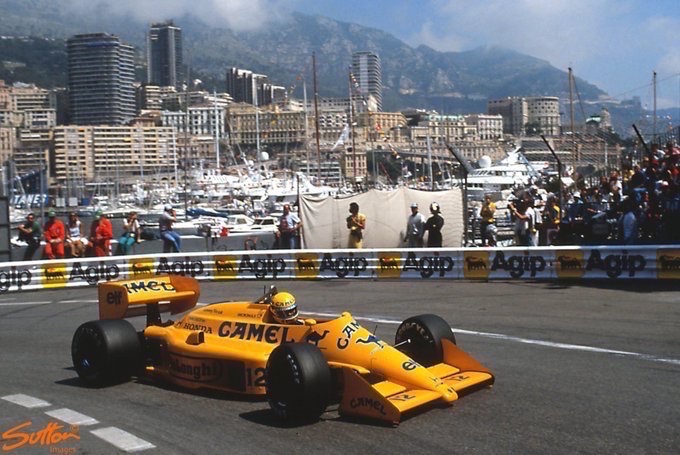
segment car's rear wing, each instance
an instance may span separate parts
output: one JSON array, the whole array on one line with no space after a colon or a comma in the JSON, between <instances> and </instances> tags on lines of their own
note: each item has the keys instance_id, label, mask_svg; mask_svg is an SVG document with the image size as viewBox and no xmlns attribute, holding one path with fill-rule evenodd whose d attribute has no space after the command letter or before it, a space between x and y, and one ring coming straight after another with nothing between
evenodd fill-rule
<instances>
[{"instance_id":1,"label":"car's rear wing","mask_svg":"<svg viewBox=\"0 0 680 455\"><path fill-rule=\"evenodd\" d=\"M200 293L200 287L198 281L193 278L175 275L153 277L100 283L98 287L99 319L118 319L151 314L158 315L163 312L169 312L174 315L188 310L196 306ZM153 308L153 312L148 308L149 304Z\"/></svg>"}]
</instances>

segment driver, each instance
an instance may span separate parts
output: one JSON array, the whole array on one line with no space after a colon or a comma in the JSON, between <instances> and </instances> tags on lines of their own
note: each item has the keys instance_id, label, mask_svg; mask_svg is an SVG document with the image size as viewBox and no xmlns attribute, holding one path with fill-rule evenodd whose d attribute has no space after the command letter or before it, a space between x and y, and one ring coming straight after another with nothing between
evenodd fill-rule
<instances>
[{"instance_id":1,"label":"driver","mask_svg":"<svg viewBox=\"0 0 680 455\"><path fill-rule=\"evenodd\" d=\"M298 318L298 311L295 299L293 295L287 292L278 292L272 297L269 309L270 312L275 321L280 324L303 324L304 322Z\"/></svg>"}]
</instances>

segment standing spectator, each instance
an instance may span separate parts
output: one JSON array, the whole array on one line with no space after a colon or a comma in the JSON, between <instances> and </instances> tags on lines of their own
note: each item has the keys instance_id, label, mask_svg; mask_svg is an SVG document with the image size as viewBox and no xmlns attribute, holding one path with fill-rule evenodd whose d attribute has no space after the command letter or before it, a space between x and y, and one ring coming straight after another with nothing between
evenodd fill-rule
<instances>
[{"instance_id":1,"label":"standing spectator","mask_svg":"<svg viewBox=\"0 0 680 455\"><path fill-rule=\"evenodd\" d=\"M366 216L359 212L359 206L355 201L349 204L350 217L349 215L346 220L349 231L348 248L362 249L363 230L366 228Z\"/></svg>"},{"instance_id":2,"label":"standing spectator","mask_svg":"<svg viewBox=\"0 0 680 455\"><path fill-rule=\"evenodd\" d=\"M283 249L296 249L298 244L299 231L302 226L302 222L297 215L291 212L290 204L285 204L283 207L283 213L280 218L278 227L279 247Z\"/></svg>"},{"instance_id":3,"label":"standing spectator","mask_svg":"<svg viewBox=\"0 0 680 455\"><path fill-rule=\"evenodd\" d=\"M483 246L487 245L488 235L487 231L489 226L495 224L495 217L496 207L495 203L491 201L491 196L488 194L485 196L483 204L480 210L480 215L481 219L480 226L480 234L482 245Z\"/></svg>"},{"instance_id":4,"label":"standing spectator","mask_svg":"<svg viewBox=\"0 0 680 455\"><path fill-rule=\"evenodd\" d=\"M441 208L437 202L433 202L430 206L431 215L427 220L423 230L428 232L427 247L442 247L442 237L441 230L444 224L444 220L441 214Z\"/></svg>"},{"instance_id":5,"label":"standing spectator","mask_svg":"<svg viewBox=\"0 0 680 455\"><path fill-rule=\"evenodd\" d=\"M180 234L173 230L173 225L177 220L175 211L170 204L166 204L163 213L159 219L159 224L160 236L164 243L163 252L180 252L181 244L181 239Z\"/></svg>"},{"instance_id":6,"label":"standing spectator","mask_svg":"<svg viewBox=\"0 0 680 455\"><path fill-rule=\"evenodd\" d=\"M530 229L531 241L530 246L539 246L539 241L540 231L542 227L542 217L538 207L536 205L536 199L530 195L528 195L525 200L527 207L527 213L530 213L531 217L530 224Z\"/></svg>"},{"instance_id":7,"label":"standing spectator","mask_svg":"<svg viewBox=\"0 0 680 455\"><path fill-rule=\"evenodd\" d=\"M112 224L105 215L102 210L97 210L95 214L95 218L90 227L90 241L93 250L94 256L98 257L109 256L110 254L110 241L113 237L113 233Z\"/></svg>"},{"instance_id":8,"label":"standing spectator","mask_svg":"<svg viewBox=\"0 0 680 455\"><path fill-rule=\"evenodd\" d=\"M418 210L418 203L411 203L411 215L407 218L406 234L403 242L408 243L408 248L417 248L423 246L423 239L425 222L426 222L425 218Z\"/></svg>"},{"instance_id":9,"label":"standing spectator","mask_svg":"<svg viewBox=\"0 0 680 455\"><path fill-rule=\"evenodd\" d=\"M48 220L44 226L44 238L46 243L44 249L44 257L47 259L60 259L64 258L65 227L62 221L56 218L56 214L54 210L50 210L48 213Z\"/></svg>"},{"instance_id":10,"label":"standing spectator","mask_svg":"<svg viewBox=\"0 0 680 455\"><path fill-rule=\"evenodd\" d=\"M514 232L517 246L532 246L531 230L532 226L533 210L530 209L526 200L518 200L517 205L508 205L515 220Z\"/></svg>"},{"instance_id":11,"label":"standing spectator","mask_svg":"<svg viewBox=\"0 0 680 455\"><path fill-rule=\"evenodd\" d=\"M545 226L546 238L546 245L554 245L558 237L560 222L560 208L556 202L556 196L553 194L549 194L547 200L547 204L542 213L543 221L543 225Z\"/></svg>"},{"instance_id":12,"label":"standing spectator","mask_svg":"<svg viewBox=\"0 0 680 455\"><path fill-rule=\"evenodd\" d=\"M26 242L27 246L23 258L24 261L32 260L35 252L40 246L42 235L42 230L39 223L35 220L35 216L33 213L29 213L26 217L26 221L21 225L17 227L19 234L18 236L19 240Z\"/></svg>"},{"instance_id":13,"label":"standing spectator","mask_svg":"<svg viewBox=\"0 0 680 455\"><path fill-rule=\"evenodd\" d=\"M131 211L123 222L124 231L119 240L119 245L121 254L126 255L128 254L132 245L139 242L139 238L141 230L139 222L137 218L137 214L135 211Z\"/></svg>"},{"instance_id":14,"label":"standing spectator","mask_svg":"<svg viewBox=\"0 0 680 455\"><path fill-rule=\"evenodd\" d=\"M88 243L87 238L83 236L82 222L79 220L78 215L74 212L69 213L69 220L66 229L66 238L65 242L69 255L74 258L83 256Z\"/></svg>"},{"instance_id":15,"label":"standing spectator","mask_svg":"<svg viewBox=\"0 0 680 455\"><path fill-rule=\"evenodd\" d=\"M639 224L637 216L635 212L636 205L632 196L628 196L623 202L623 214L619 220L619 230L623 244L630 245L637 243L639 235Z\"/></svg>"}]
</instances>

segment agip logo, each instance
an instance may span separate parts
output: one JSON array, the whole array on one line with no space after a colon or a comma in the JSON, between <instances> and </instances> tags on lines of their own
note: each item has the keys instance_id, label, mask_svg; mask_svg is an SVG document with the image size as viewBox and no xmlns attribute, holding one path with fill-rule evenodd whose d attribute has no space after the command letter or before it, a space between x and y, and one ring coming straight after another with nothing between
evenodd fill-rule
<instances>
[{"instance_id":1,"label":"agip logo","mask_svg":"<svg viewBox=\"0 0 680 455\"><path fill-rule=\"evenodd\" d=\"M464 277L470 279L488 279L490 270L489 259L489 251L464 251L464 263L463 265Z\"/></svg>"},{"instance_id":2,"label":"agip logo","mask_svg":"<svg viewBox=\"0 0 680 455\"><path fill-rule=\"evenodd\" d=\"M131 278L150 277L154 275L154 258L137 258L129 261L129 265L130 275Z\"/></svg>"},{"instance_id":3,"label":"agip logo","mask_svg":"<svg viewBox=\"0 0 680 455\"><path fill-rule=\"evenodd\" d=\"M65 263L50 263L42 264L42 283L44 288L59 288L64 287L68 281L68 277L67 268Z\"/></svg>"},{"instance_id":4,"label":"agip logo","mask_svg":"<svg viewBox=\"0 0 680 455\"><path fill-rule=\"evenodd\" d=\"M680 250L676 249L664 249L660 250L657 250L657 276L661 279L665 279L680 278Z\"/></svg>"},{"instance_id":5,"label":"agip logo","mask_svg":"<svg viewBox=\"0 0 680 455\"><path fill-rule=\"evenodd\" d=\"M585 263L583 251L577 250L571 251L558 251L555 258L555 265L556 273L559 278L579 278L583 276L585 271Z\"/></svg>"},{"instance_id":6,"label":"agip logo","mask_svg":"<svg viewBox=\"0 0 680 455\"><path fill-rule=\"evenodd\" d=\"M215 279L235 279L238 275L238 257L231 255L222 255L220 256L215 256L214 261L214 275Z\"/></svg>"},{"instance_id":7,"label":"agip logo","mask_svg":"<svg viewBox=\"0 0 680 455\"><path fill-rule=\"evenodd\" d=\"M399 278L401 275L401 265L402 261L401 254L396 252L379 252L377 256L377 272L378 278Z\"/></svg>"},{"instance_id":8,"label":"agip logo","mask_svg":"<svg viewBox=\"0 0 680 455\"><path fill-rule=\"evenodd\" d=\"M315 278L318 276L319 264L319 260L316 254L306 253L295 254L295 272L297 277L302 278Z\"/></svg>"}]
</instances>

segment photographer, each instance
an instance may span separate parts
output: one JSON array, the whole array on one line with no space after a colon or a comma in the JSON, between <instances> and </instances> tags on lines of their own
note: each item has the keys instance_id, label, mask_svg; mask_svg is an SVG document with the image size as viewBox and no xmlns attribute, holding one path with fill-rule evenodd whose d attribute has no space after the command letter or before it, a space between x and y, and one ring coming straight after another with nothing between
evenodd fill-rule
<instances>
[{"instance_id":1,"label":"photographer","mask_svg":"<svg viewBox=\"0 0 680 455\"><path fill-rule=\"evenodd\" d=\"M173 225L177 220L175 211L170 204L166 204L165 207L164 212L159 219L159 224L160 236L164 243L164 252L180 252L181 238L177 232L173 230Z\"/></svg>"},{"instance_id":2,"label":"photographer","mask_svg":"<svg viewBox=\"0 0 680 455\"><path fill-rule=\"evenodd\" d=\"M128 254L133 244L138 243L141 230L139 222L137 218L137 212L131 211L123 222L124 231L119 240L119 245L121 254L126 255Z\"/></svg>"},{"instance_id":3,"label":"photographer","mask_svg":"<svg viewBox=\"0 0 680 455\"><path fill-rule=\"evenodd\" d=\"M349 231L348 248L362 249L363 232L366 224L366 216L359 212L359 206L355 201L349 204L350 217L349 215L346 220Z\"/></svg>"},{"instance_id":4,"label":"photographer","mask_svg":"<svg viewBox=\"0 0 680 455\"><path fill-rule=\"evenodd\" d=\"M298 241L299 232L302 226L302 222L297 215L291 212L290 204L285 204L283 207L283 214L280 218L277 234L279 246L282 249L297 249Z\"/></svg>"}]
</instances>

